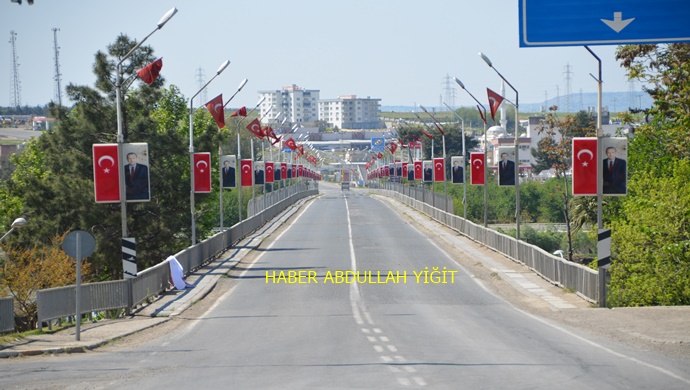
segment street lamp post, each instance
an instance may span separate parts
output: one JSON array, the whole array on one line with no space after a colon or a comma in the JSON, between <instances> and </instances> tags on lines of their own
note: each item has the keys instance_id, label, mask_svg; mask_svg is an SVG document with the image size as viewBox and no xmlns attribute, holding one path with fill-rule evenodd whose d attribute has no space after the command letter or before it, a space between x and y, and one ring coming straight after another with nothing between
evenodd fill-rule
<instances>
[{"instance_id":1,"label":"street lamp post","mask_svg":"<svg viewBox=\"0 0 690 390\"><path fill-rule=\"evenodd\" d=\"M152 35L163 27L178 11L174 6L159 21L156 28L143 39L120 60L116 67L116 82L115 86L116 92L117 131L118 157L119 162L124 161L122 144L124 143L122 109L121 104L122 96L122 64ZM120 182L120 191L122 238L128 237L127 221L126 194L123 167L121 162L118 167Z\"/></svg>"},{"instance_id":2,"label":"street lamp post","mask_svg":"<svg viewBox=\"0 0 690 390\"><path fill-rule=\"evenodd\" d=\"M16 229L20 228L26 225L27 221L23 218L16 218L11 225L11 229L1 237L0 238L0 242L2 241L10 234Z\"/></svg>"},{"instance_id":3,"label":"street lamp post","mask_svg":"<svg viewBox=\"0 0 690 390\"><path fill-rule=\"evenodd\" d=\"M467 220L467 198L466 191L467 187L465 171L466 167L465 161L466 155L465 136L465 132L464 119L454 110L444 102L444 104L462 123L462 144L463 166L463 203L464 207L463 214L463 218Z\"/></svg>"},{"instance_id":4,"label":"street lamp post","mask_svg":"<svg viewBox=\"0 0 690 390\"><path fill-rule=\"evenodd\" d=\"M194 136L193 127L193 101L217 76L221 74L230 63L227 59L218 69L213 77L198 91L190 99L190 111L189 116L190 120L189 133L189 146L190 168L190 201L191 223L191 246L195 245L196 241L196 226L195 219L194 174L194 151L193 140Z\"/></svg>"},{"instance_id":5,"label":"street lamp post","mask_svg":"<svg viewBox=\"0 0 690 390\"><path fill-rule=\"evenodd\" d=\"M223 196L223 184L221 179L220 185L219 196L219 202L220 224L220 229L223 230L224 228L224 219ZM230 102L242 89L249 80L245 78L239 85L235 93L225 103L223 107L224 109ZM219 144L219 157L222 153L222 148Z\"/></svg>"},{"instance_id":6,"label":"street lamp post","mask_svg":"<svg viewBox=\"0 0 690 390\"><path fill-rule=\"evenodd\" d=\"M520 239L520 191L519 184L520 180L519 171L520 162L519 153L519 118L518 120L519 98L518 91L514 88L510 82L504 78L502 74L495 68L490 60L487 56L480 52L479 55L486 63L491 68L496 72L501 79L509 85L516 95L515 104L515 128L514 143L516 160L515 169L515 180L516 202L516 244ZM519 259L519 254L516 248L516 259Z\"/></svg>"},{"instance_id":7,"label":"street lamp post","mask_svg":"<svg viewBox=\"0 0 690 390\"><path fill-rule=\"evenodd\" d=\"M487 138L487 129L486 114L486 110L482 103L474 97L474 95L466 89L463 83L456 77L454 79L456 83L472 97L484 113L482 118L484 123L484 190L484 227L487 228L488 226L488 179L487 156L488 151Z\"/></svg>"},{"instance_id":8,"label":"street lamp post","mask_svg":"<svg viewBox=\"0 0 690 390\"><path fill-rule=\"evenodd\" d=\"M602 61L588 46L584 46L598 62L598 78L594 77L598 85L597 123L597 156L603 155L602 140L603 135L602 126L602 86L603 82L602 77ZM598 233L603 229L603 177L597 169L597 219ZM606 307L606 279L607 267L599 267L599 307ZM599 162L602 159L599 157Z\"/></svg>"}]
</instances>

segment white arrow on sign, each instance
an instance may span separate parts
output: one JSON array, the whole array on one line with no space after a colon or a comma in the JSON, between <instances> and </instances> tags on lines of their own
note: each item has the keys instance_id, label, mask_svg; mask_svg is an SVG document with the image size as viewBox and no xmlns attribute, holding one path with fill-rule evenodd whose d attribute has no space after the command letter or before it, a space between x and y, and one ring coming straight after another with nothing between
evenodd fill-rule
<instances>
[{"instance_id":1,"label":"white arrow on sign","mask_svg":"<svg viewBox=\"0 0 690 390\"><path fill-rule=\"evenodd\" d=\"M632 18L623 20L622 17L622 12L614 12L614 20L601 19L601 21L608 25L611 28L618 33L624 29L628 24L632 22L636 18Z\"/></svg>"}]
</instances>

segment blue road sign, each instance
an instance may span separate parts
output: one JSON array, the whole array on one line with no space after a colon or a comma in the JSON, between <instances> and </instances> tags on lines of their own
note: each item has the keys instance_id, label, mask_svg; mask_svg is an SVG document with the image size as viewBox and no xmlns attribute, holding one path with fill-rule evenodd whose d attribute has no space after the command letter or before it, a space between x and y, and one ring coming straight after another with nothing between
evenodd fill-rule
<instances>
[{"instance_id":1,"label":"blue road sign","mask_svg":"<svg viewBox=\"0 0 690 390\"><path fill-rule=\"evenodd\" d=\"M690 0L519 0L519 25L520 47L592 45L609 45L690 42Z\"/></svg>"}]
</instances>

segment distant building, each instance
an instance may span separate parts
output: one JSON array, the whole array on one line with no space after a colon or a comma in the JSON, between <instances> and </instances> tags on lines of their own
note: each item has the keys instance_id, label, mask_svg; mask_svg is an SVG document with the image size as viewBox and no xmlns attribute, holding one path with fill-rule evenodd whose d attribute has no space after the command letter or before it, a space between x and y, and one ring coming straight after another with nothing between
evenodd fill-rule
<instances>
[{"instance_id":1,"label":"distant building","mask_svg":"<svg viewBox=\"0 0 690 390\"><path fill-rule=\"evenodd\" d=\"M287 118L289 123L314 122L318 120L318 112L319 90L311 90L301 89L298 85L294 85L284 87L280 90L272 91L259 91L260 97L266 97L260 106L260 112L263 124L270 124L274 122L278 114L282 113L280 120Z\"/></svg>"},{"instance_id":2,"label":"distant building","mask_svg":"<svg viewBox=\"0 0 690 390\"><path fill-rule=\"evenodd\" d=\"M381 99L363 98L357 98L356 95L346 95L334 99L320 100L318 104L318 119L326 122L331 126L341 129L377 129L383 127L380 117L380 103Z\"/></svg>"}]
</instances>

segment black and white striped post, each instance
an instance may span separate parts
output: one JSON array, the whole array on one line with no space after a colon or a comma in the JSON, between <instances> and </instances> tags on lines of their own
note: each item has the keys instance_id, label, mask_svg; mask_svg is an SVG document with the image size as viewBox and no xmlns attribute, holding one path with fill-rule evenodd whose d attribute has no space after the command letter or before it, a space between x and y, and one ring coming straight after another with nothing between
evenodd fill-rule
<instances>
[{"instance_id":1,"label":"black and white striped post","mask_svg":"<svg viewBox=\"0 0 690 390\"><path fill-rule=\"evenodd\" d=\"M123 278L126 279L134 278L137 276L136 249L135 238L131 237L122 238L122 244Z\"/></svg>"},{"instance_id":2,"label":"black and white striped post","mask_svg":"<svg viewBox=\"0 0 690 390\"><path fill-rule=\"evenodd\" d=\"M597 250L599 278L599 307L606 307L606 275L611 264L611 229L598 229L598 243Z\"/></svg>"}]
</instances>

